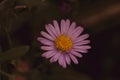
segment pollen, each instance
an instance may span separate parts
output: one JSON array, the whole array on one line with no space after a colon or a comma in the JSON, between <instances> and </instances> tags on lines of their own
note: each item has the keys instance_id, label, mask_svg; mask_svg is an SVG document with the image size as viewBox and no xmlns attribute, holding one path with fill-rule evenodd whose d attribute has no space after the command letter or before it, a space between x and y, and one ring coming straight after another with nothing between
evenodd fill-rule
<instances>
[{"instance_id":1,"label":"pollen","mask_svg":"<svg viewBox=\"0 0 120 80\"><path fill-rule=\"evenodd\" d=\"M63 35L61 35L57 37L55 41L56 47L58 49L64 52L67 51L68 51L72 48L73 44L73 43L70 37Z\"/></svg>"}]
</instances>

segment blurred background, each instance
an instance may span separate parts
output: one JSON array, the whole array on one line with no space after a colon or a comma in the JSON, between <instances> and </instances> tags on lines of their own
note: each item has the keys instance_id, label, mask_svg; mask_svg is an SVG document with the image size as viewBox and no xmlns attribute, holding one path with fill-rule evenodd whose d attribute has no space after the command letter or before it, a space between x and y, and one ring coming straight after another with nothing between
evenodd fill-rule
<instances>
[{"instance_id":1,"label":"blurred background","mask_svg":"<svg viewBox=\"0 0 120 80\"><path fill-rule=\"evenodd\" d=\"M0 0L0 80L120 80L120 0ZM44 28L45 24L50 23L54 20L58 20L60 22L61 19L69 19L72 21L76 21L77 25L81 25L85 28L84 33L86 33L90 34L90 37L92 49L86 54L83 54L83 58L79 59L79 64L77 65L73 64L73 63L65 69L61 67L56 63L50 64L48 59L42 58L41 55L44 52L39 49L39 48L41 44L36 40L39 35L40 37L40 31L45 29Z\"/></svg>"}]
</instances>

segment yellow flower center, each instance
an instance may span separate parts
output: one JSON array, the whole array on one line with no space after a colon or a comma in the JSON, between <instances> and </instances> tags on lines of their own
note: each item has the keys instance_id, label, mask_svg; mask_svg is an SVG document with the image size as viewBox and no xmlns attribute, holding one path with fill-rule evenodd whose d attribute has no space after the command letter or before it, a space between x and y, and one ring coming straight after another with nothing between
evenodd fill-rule
<instances>
[{"instance_id":1,"label":"yellow flower center","mask_svg":"<svg viewBox=\"0 0 120 80\"><path fill-rule=\"evenodd\" d=\"M72 41L70 37L63 35L61 35L57 37L55 41L56 47L58 49L62 51L67 51L71 49L73 45Z\"/></svg>"}]
</instances>

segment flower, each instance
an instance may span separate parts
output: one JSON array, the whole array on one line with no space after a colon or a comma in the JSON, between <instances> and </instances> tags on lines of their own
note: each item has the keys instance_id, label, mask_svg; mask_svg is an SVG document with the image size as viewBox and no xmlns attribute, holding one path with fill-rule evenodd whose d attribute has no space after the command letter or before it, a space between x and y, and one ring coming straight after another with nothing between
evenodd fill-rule
<instances>
[{"instance_id":1,"label":"flower","mask_svg":"<svg viewBox=\"0 0 120 80\"><path fill-rule=\"evenodd\" d=\"M82 54L80 53L86 53L89 51L87 50L91 48L92 47L86 44L90 43L90 40L86 40L89 36L90 35L86 34L81 35L81 34L83 31L83 27L80 26L76 27L76 23L74 22L73 21L70 25L70 21L69 19L65 20L62 19L60 24L60 26L56 20L53 20L53 24L54 25L50 24L45 25L45 30L46 28L47 32L42 31L40 32L43 37L39 37L36 39L44 45L44 46L39 47L42 48L40 49L47 51L41 55L46 58L50 58L50 61L51 63L56 62L58 61L59 65L63 67L64 68L68 67L67 66L67 64L70 65L72 60L75 64L79 64L78 63L77 57L82 58Z\"/></svg>"}]
</instances>

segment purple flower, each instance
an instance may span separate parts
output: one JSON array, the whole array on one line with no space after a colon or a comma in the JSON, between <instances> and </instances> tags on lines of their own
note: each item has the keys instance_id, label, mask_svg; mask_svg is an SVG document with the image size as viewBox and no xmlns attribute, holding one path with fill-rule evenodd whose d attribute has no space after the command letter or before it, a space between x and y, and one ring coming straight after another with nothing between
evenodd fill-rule
<instances>
[{"instance_id":1,"label":"purple flower","mask_svg":"<svg viewBox=\"0 0 120 80\"><path fill-rule=\"evenodd\" d=\"M60 26L56 20L53 21L53 25L51 24L47 24L45 27L47 31L48 32L41 31L41 35L45 38L40 37L39 36L37 40L43 44L45 46L41 46L41 49L47 51L41 55L46 58L50 58L50 61L51 63L59 61L57 62L64 68L66 68L68 63L68 65L70 65L72 60L75 64L79 64L78 63L77 57L82 58L82 54L80 53L86 53L89 51L87 50L91 48L92 47L86 44L90 43L90 40L86 40L89 36L90 35L86 34L81 35L82 31L83 33L83 28L81 26L77 26L76 28L76 23L74 22L73 21L70 25L70 21L69 19L65 20L61 20Z\"/></svg>"}]
</instances>

